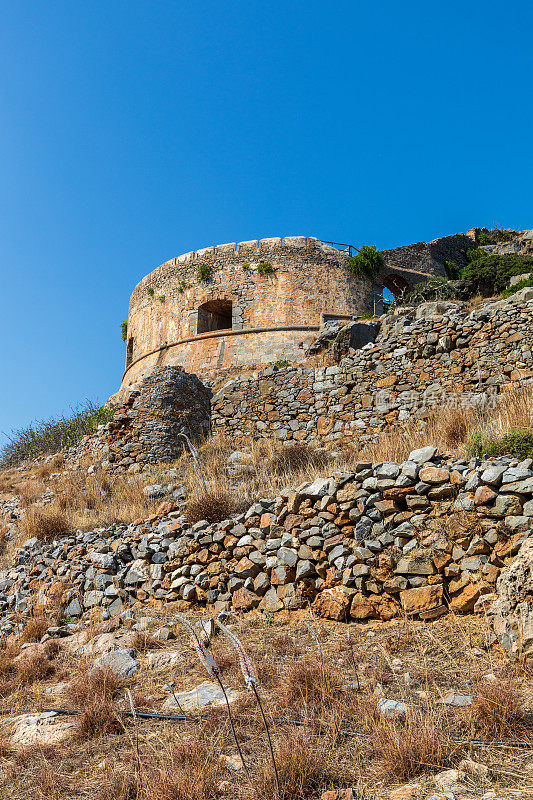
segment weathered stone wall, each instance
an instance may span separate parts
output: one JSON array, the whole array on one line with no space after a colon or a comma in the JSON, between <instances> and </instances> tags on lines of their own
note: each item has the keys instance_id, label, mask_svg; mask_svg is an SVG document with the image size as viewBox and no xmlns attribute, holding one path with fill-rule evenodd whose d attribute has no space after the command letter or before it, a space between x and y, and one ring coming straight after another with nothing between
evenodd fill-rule
<instances>
[{"instance_id":1,"label":"weathered stone wall","mask_svg":"<svg viewBox=\"0 0 533 800\"><path fill-rule=\"evenodd\" d=\"M533 302L520 293L506 300L490 303L470 313L462 303L426 304L418 309L401 309L398 314L386 316L375 342L355 351L335 365L316 369L293 366L280 369L269 367L255 376L241 377L229 383L214 396L212 406L212 429L225 433L238 447L252 439L274 437L284 441L292 440L328 444L370 440L386 428L409 420L424 419L437 403L467 402L497 393L506 387L515 387L533 382Z\"/></svg>"},{"instance_id":2,"label":"weathered stone wall","mask_svg":"<svg viewBox=\"0 0 533 800\"><path fill-rule=\"evenodd\" d=\"M428 243L420 242L388 250L380 251L384 261L383 274L399 270L400 275L406 270L412 270L413 276L405 275L410 288L416 283L427 278L428 275L446 276L444 265L445 260L453 261L459 268L467 265L466 250L476 247L472 238L464 234L454 234L449 236L439 238Z\"/></svg>"},{"instance_id":3,"label":"weathered stone wall","mask_svg":"<svg viewBox=\"0 0 533 800\"><path fill-rule=\"evenodd\" d=\"M459 612L470 611L492 595L500 571L530 534L533 517L533 459L519 463L510 456L491 461L447 459L437 456L432 446L413 451L404 463L356 463L353 472L337 472L271 499L262 499L245 513L219 523L199 522L191 526L178 510L169 514L168 502L150 519L128 526L116 525L104 531L77 533L46 546L31 538L19 549L18 566L0 573L0 609L12 608L17 601L25 610L47 598L50 587L61 580L69 587L67 615L75 616L98 605L112 615L139 601L209 605L216 611L228 609L274 611L299 608L312 603L316 614L339 619L390 618L404 612L430 620L450 608Z\"/></svg>"},{"instance_id":4,"label":"weathered stone wall","mask_svg":"<svg viewBox=\"0 0 533 800\"><path fill-rule=\"evenodd\" d=\"M73 455L79 456L84 446L106 466L113 465L127 468L132 472L139 471L144 462L153 463L173 460L181 454L184 446L183 433L195 443L208 435L210 427L210 392L195 375L188 374L179 367L167 366L155 371L141 382L139 389L130 393L126 402L116 409L113 420L95 437L87 440L79 448L73 448Z\"/></svg>"},{"instance_id":5,"label":"weathered stone wall","mask_svg":"<svg viewBox=\"0 0 533 800\"><path fill-rule=\"evenodd\" d=\"M183 255L161 265L139 283L131 296L128 323L128 364L121 387L130 386L158 365L177 364L202 376L229 366L267 362L299 356L298 345L313 331L317 332L323 311L355 315L372 309L373 290L370 280L355 278L347 268L347 254L310 237L285 237L219 245ZM220 308L230 315L230 329L198 333L198 310L205 303L221 304ZM200 265L211 268L210 278L204 283L197 278ZM268 274L261 274L259 265L266 261L274 271Z\"/></svg>"}]
</instances>

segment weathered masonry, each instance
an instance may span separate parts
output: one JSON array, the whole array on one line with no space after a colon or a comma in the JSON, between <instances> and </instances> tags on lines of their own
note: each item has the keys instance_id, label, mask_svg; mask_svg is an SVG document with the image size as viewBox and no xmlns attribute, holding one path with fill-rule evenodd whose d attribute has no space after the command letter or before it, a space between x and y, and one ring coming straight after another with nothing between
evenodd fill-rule
<instances>
[{"instance_id":1,"label":"weathered masonry","mask_svg":"<svg viewBox=\"0 0 533 800\"><path fill-rule=\"evenodd\" d=\"M301 357L300 345L319 330L322 314L332 313L349 317L373 310L374 288L368 279L355 277L347 268L348 254L313 237L293 236L219 245L183 255L162 264L142 280L133 291L130 302L128 324L127 362L121 388L126 388L152 372L155 367L166 365L183 366L187 371L207 376L229 367L239 367Z\"/></svg>"}]
</instances>

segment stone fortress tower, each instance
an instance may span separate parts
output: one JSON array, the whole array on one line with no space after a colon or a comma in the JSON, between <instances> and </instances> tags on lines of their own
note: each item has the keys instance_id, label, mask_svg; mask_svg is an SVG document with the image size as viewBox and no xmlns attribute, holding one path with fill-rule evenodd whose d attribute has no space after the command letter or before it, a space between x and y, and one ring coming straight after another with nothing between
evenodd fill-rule
<instances>
[{"instance_id":1,"label":"stone fortress tower","mask_svg":"<svg viewBox=\"0 0 533 800\"><path fill-rule=\"evenodd\" d=\"M312 237L292 236L218 245L182 255L161 265L140 281L132 293L129 306L126 367L121 386L123 390L150 374L156 366L176 365L205 379L226 369L258 365L302 357L301 343L315 336L326 315L350 318L373 311L376 298L372 282L366 278L357 278L346 268L350 253Z\"/></svg>"}]
</instances>

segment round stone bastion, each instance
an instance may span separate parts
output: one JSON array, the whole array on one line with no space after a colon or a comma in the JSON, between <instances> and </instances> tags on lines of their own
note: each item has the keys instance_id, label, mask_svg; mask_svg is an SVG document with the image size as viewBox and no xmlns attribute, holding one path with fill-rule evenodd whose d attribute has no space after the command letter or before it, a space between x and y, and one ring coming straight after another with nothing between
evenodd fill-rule
<instances>
[{"instance_id":1,"label":"round stone bastion","mask_svg":"<svg viewBox=\"0 0 533 800\"><path fill-rule=\"evenodd\" d=\"M351 318L373 310L374 292L371 280L356 277L347 269L349 253L312 237L292 236L218 245L181 255L162 264L140 281L131 295L128 318L126 368L122 379L121 392L148 375L157 367L168 365L179 366L204 378L212 377L222 371L303 357L302 344L312 341L322 323L329 318Z\"/></svg>"}]
</instances>

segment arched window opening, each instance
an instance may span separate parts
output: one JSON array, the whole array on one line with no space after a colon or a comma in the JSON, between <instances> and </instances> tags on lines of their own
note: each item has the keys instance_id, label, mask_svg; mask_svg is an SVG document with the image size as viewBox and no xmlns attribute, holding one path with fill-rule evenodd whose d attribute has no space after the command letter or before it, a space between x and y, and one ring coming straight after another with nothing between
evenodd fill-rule
<instances>
[{"instance_id":1,"label":"arched window opening","mask_svg":"<svg viewBox=\"0 0 533 800\"><path fill-rule=\"evenodd\" d=\"M381 279L383 284L383 306L385 311L392 304L393 300L401 303L402 300L405 294L409 293L409 285L403 277L395 274L390 274L385 276Z\"/></svg>"},{"instance_id":2,"label":"arched window opening","mask_svg":"<svg viewBox=\"0 0 533 800\"><path fill-rule=\"evenodd\" d=\"M232 302L228 300L211 300L199 306L198 311L197 332L198 334L227 329L232 329Z\"/></svg>"}]
</instances>

